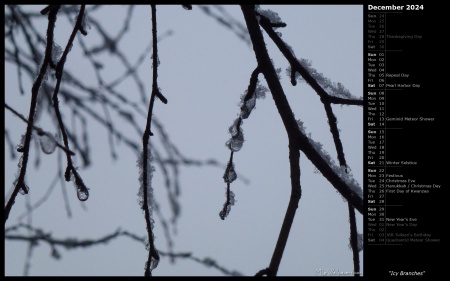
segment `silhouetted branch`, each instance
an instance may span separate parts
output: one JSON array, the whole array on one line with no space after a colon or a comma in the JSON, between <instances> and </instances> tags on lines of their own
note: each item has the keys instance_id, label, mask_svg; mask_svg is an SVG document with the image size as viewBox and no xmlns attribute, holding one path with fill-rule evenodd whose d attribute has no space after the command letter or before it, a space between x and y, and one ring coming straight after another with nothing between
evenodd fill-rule
<instances>
[{"instance_id":1,"label":"silhouetted branch","mask_svg":"<svg viewBox=\"0 0 450 281\"><path fill-rule=\"evenodd\" d=\"M81 5L80 11L75 25L64 51L55 68L55 73L56 83L52 98L55 112L61 132L63 140L65 147L69 148L68 140L64 124L62 120L61 114L59 108L58 94L62 79L64 67L68 54L72 48L73 42L78 31L80 31L83 35L87 35L83 31L82 24L84 15L85 5ZM77 196L80 201L86 201L89 197L89 192L82 179L79 175L72 163L71 155L66 153L67 159L67 167L65 173L65 180L70 182L72 174L77 190ZM53 38L51 38L51 42L53 45Z\"/></svg>"},{"instance_id":2,"label":"silhouetted branch","mask_svg":"<svg viewBox=\"0 0 450 281\"><path fill-rule=\"evenodd\" d=\"M350 246L352 251L353 257L353 271L355 276L360 276L360 266L359 253L362 249L362 247L360 247L358 239L359 239L358 234L356 222L355 212L353 206L350 205L352 204L348 204L349 215L350 233Z\"/></svg>"},{"instance_id":3,"label":"silhouetted branch","mask_svg":"<svg viewBox=\"0 0 450 281\"><path fill-rule=\"evenodd\" d=\"M333 183L330 177L334 177L332 169L327 169L327 175L316 165L315 160L324 160L320 157L313 155L317 152L313 147L309 147L309 141L299 128L293 124L295 119L283 92L282 88L276 76L273 66L270 61L261 32L257 25L254 8L250 7L242 6L242 8L253 44L258 63L266 79L286 128L288 134L290 145L290 152L293 139L300 139L300 148L330 182ZM335 117L332 111L329 97L331 96L325 92L316 81L294 56L292 49L285 44L274 30L271 21L263 15L259 14L260 19L259 23L269 35L279 48L291 64L291 79L294 85L294 72L298 71L310 85L314 88L321 98L329 121L331 134L332 133L341 167L346 167L342 144L340 140ZM358 196L354 192L352 188L346 186L346 191L350 196L349 204L351 231L352 242L354 241L356 233L356 223L354 219L353 207L357 207L362 214L362 199L360 195L358 201L354 200L351 204L350 198ZM268 272L271 275L276 275L284 246L285 240L281 240L281 232ZM359 272L359 257L354 259L355 267L355 272ZM325 168L324 163L319 163L321 167ZM356 263L358 263L358 270L356 270ZM262 68L263 64L267 68ZM334 186L339 190L338 186ZM292 168L292 158L291 163Z\"/></svg>"},{"instance_id":4,"label":"silhouetted branch","mask_svg":"<svg viewBox=\"0 0 450 281\"><path fill-rule=\"evenodd\" d=\"M71 155L75 155L75 153L71 151L67 148L57 142L51 134L51 133L45 131L38 127L33 124L32 127L37 133L40 136L46 135L47 137L55 141L56 146L63 150L65 152ZM27 119L22 115L5 103L5 108L9 110L13 113L23 121L28 124L29 123Z\"/></svg>"},{"instance_id":5,"label":"silhouetted branch","mask_svg":"<svg viewBox=\"0 0 450 281\"><path fill-rule=\"evenodd\" d=\"M19 192L26 194L28 193L28 187L25 182L25 177L29 154L29 149L34 121L34 117L36 108L38 92L44 77L47 71L47 67L52 58L53 36L53 32L56 20L56 16L58 9L51 10L48 16L47 42L44 60L40 69L39 74L34 83L32 88L30 108L27 129L25 135L25 139L23 147L23 154L20 160L20 165L19 163L20 170L19 175L15 183L15 188L5 208L5 224L9 216L11 209L15 202L15 198Z\"/></svg>"},{"instance_id":6,"label":"silhouetted branch","mask_svg":"<svg viewBox=\"0 0 450 281\"><path fill-rule=\"evenodd\" d=\"M283 254L289 235L291 227L293 223L296 211L302 193L301 189L300 178L300 165L299 161L300 155L300 151L298 146L298 142L293 138L289 140L289 156L290 166L291 188L291 193L290 198L286 212L280 232L275 249L269 266L269 270L270 276L276 276Z\"/></svg>"},{"instance_id":7,"label":"silhouetted branch","mask_svg":"<svg viewBox=\"0 0 450 281\"><path fill-rule=\"evenodd\" d=\"M67 238L55 238L53 234L31 226L31 225L19 223L15 225L5 228L5 239L15 241L21 241L36 245L40 242L45 242L52 248L52 257L56 259L61 259L61 254L57 247L60 247L69 250L82 248L86 248L109 243L121 237L127 237L136 242L146 245L148 239L144 236L140 236L124 230L118 229L110 234L105 235L99 238L93 239ZM163 257L167 257L173 259L186 259L194 261L205 266L214 268L226 275L237 276L243 275L241 273L235 270L230 270L220 265L213 259L208 257L202 258L198 258L190 252L181 252L177 253L161 251L159 250L159 254ZM28 231L28 235L20 234L21 229Z\"/></svg>"},{"instance_id":8,"label":"silhouetted branch","mask_svg":"<svg viewBox=\"0 0 450 281\"><path fill-rule=\"evenodd\" d=\"M143 199L142 206L145 216L149 245L149 252L148 259L146 263L145 276L151 276L151 272L157 265L159 261L159 255L154 244L153 223L151 215L152 202L148 202L148 198L152 198L150 180L148 171L152 168L148 166L150 160L147 156L151 155L149 149L149 140L151 135L154 135L151 131L151 124L153 108L155 97L159 97L163 103L167 103L167 99L161 94L158 87L157 78L158 75L157 70L159 64L157 44L157 31L156 10L156 6L152 4L151 6L152 16L152 29L153 51L152 59L153 77L152 92L148 111L147 122L143 136L142 173L142 183Z\"/></svg>"},{"instance_id":9,"label":"silhouetted branch","mask_svg":"<svg viewBox=\"0 0 450 281\"><path fill-rule=\"evenodd\" d=\"M130 26L134 10L132 6L127 8L125 18L117 33L113 33L93 17L90 22L95 32L99 33L100 44L88 47L82 36L78 36L80 48L95 74L97 85L92 87L79 77L77 71L64 70L64 64L77 32L87 35L87 26L80 23L87 18L86 10L93 11L101 6L81 7L74 5L49 5L39 12L22 11L19 5L9 5L5 15L5 61L17 66L19 92L23 92L22 74L28 74L33 83L30 111L28 119L17 113L5 103L5 107L27 123L27 131L19 152L23 153L19 163L20 174L14 184L15 188L5 208L5 224L17 193L29 190L24 179L32 130L53 138L50 134L34 125L46 99L50 105L52 91L54 110L49 105L48 116L59 124L64 144L57 143L59 160L63 150L67 158L66 179L70 179L71 172L76 185L88 191L69 158L76 152L87 166L91 152L89 147L88 122L94 119L107 130L112 158L116 159L115 139L121 141L134 152L142 155L140 159L141 207L144 211L147 230L147 235L143 237L120 230L97 239L54 239L51 234L32 227L31 214L49 198L58 178L53 181L44 195L31 205L29 196L26 203L27 209L18 219L26 217L29 221L27 225L16 226L15 230L26 229L29 235L12 233L14 228L5 229L5 239L29 242L24 273L28 274L32 253L37 242L44 241L51 247L53 258L60 258L59 247L70 249L104 244L121 236L126 236L145 245L149 252L145 275L150 275L162 255L171 259L186 258L218 270L227 275L240 275L221 266L212 258L196 258L189 252L174 253L172 231L181 211L179 200L180 188L179 184L180 165L211 166L222 166L225 170L223 178L227 186L225 203L220 216L225 217L234 201L234 195L229 185L238 175L234 167L233 156L243 145L243 122L255 106L256 98L267 90L258 83L258 75L262 72L269 87L288 136L291 179L291 197L269 267L258 272L256 276L276 276L301 195L299 158L301 150L332 185L348 201L350 228L350 245L353 251L354 271L359 273L359 261L360 237L357 232L354 208L362 211L362 197L347 180L346 174L336 168L304 131L294 116L269 57L259 26L263 28L289 62L291 80L294 85L300 75L319 95L324 106L338 155L339 165L346 168L345 156L331 104L363 105L362 99L336 95L326 91L334 87L327 88L305 61L296 59L293 51L273 29L287 26L282 20L273 22L253 6L241 6L248 29L226 12L221 5L198 6L200 10L233 32L247 43L252 43L258 65L251 75L247 91L241 96L240 113L230 128L231 137L227 144L231 151L227 165L221 165L214 159L203 161L186 157L179 152L162 125L153 115L154 100L157 96L163 103L167 103L158 86L158 42L163 36L157 37L156 7L152 4L152 40L133 63L120 47ZM72 25L73 29L63 55L57 63L53 31L58 11L63 11ZM159 205L153 198L151 183L153 168L153 159L162 174L172 214L169 222ZM150 53L150 47L153 51L152 58L153 75L152 92L149 100L138 70ZM157 250L154 243L152 211L155 212L167 242L167 252ZM104 54L118 59L121 68L113 80L103 77ZM126 80L133 80L141 96L140 102L135 102L129 93L118 90ZM32 19L42 19L42 14L48 14L47 38L42 37ZM72 123L71 130L64 126L58 103L60 99L68 109ZM117 117L132 128L142 140L143 149L116 121ZM15 147L5 128L5 138L11 148ZM146 127L143 131L138 117L146 117ZM156 141L149 141L154 132L159 137ZM181 5L186 9L191 10L193 5ZM59 87L64 78L64 89ZM73 153L69 148L69 141L73 147ZM58 172L61 176L63 167L61 166ZM249 182L239 174L239 179ZM60 176L65 196L64 182ZM56 88L51 84L56 80ZM72 19L78 14L76 22ZM53 68L55 75L50 75Z\"/></svg>"},{"instance_id":10,"label":"silhouetted branch","mask_svg":"<svg viewBox=\"0 0 450 281\"><path fill-rule=\"evenodd\" d=\"M15 151L14 149L14 145L10 137L7 129L5 129L5 139L7 144L8 144L10 152L10 155L11 159L15 159L16 157L16 155L14 151Z\"/></svg>"},{"instance_id":11,"label":"silhouetted branch","mask_svg":"<svg viewBox=\"0 0 450 281\"><path fill-rule=\"evenodd\" d=\"M293 50L287 45L273 29L273 24L265 16L261 15L260 24L268 34L291 64L291 75L295 77L295 72L298 71L303 77L316 91L320 97L324 107L337 152L338 161L341 167L347 167L344 152L337 125L337 120L332 110L331 103L363 106L363 99L350 99L338 97L328 94L322 88L303 66L299 62L295 57ZM358 236L354 208L349 202L348 206L349 210L350 234L350 243L353 254L354 266L354 271L356 275L359 275L359 259ZM348 173L347 168L346 171Z\"/></svg>"},{"instance_id":12,"label":"silhouetted branch","mask_svg":"<svg viewBox=\"0 0 450 281\"><path fill-rule=\"evenodd\" d=\"M363 99L354 99L331 96L331 95L327 93L311 75L307 70L298 60L295 56L291 47L287 45L273 29L270 20L263 15L259 15L260 17L259 23L264 30L269 36L279 49L280 51L289 62L291 66L291 75L295 76L294 73L298 72L305 80L316 92L320 96L322 100L326 100L331 103L345 104L350 105L363 105ZM291 79L295 86L295 79Z\"/></svg>"},{"instance_id":13,"label":"silhouetted branch","mask_svg":"<svg viewBox=\"0 0 450 281\"><path fill-rule=\"evenodd\" d=\"M333 168L314 147L307 136L300 130L280 83L275 70L266 49L263 37L256 18L254 8L246 6L241 6L243 11L250 35L258 64L267 82L288 135L290 139L295 138L299 142L299 146L302 151L307 157L333 186L337 189L344 198L349 202L362 214L363 212L363 205L362 194L358 194L350 185L341 178Z\"/></svg>"}]
</instances>

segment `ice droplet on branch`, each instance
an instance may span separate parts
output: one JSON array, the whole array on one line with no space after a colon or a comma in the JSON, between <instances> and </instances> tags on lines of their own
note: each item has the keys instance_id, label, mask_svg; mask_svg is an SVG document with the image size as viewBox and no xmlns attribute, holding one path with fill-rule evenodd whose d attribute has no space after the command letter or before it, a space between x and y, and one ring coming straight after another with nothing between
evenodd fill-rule
<instances>
[{"instance_id":1,"label":"ice droplet on branch","mask_svg":"<svg viewBox=\"0 0 450 281\"><path fill-rule=\"evenodd\" d=\"M86 201L89 197L89 193L88 189L81 178L76 171L72 171L73 175L73 180L75 184L77 191L77 196L80 201Z\"/></svg>"},{"instance_id":2,"label":"ice droplet on branch","mask_svg":"<svg viewBox=\"0 0 450 281\"><path fill-rule=\"evenodd\" d=\"M230 183L237 179L237 175L234 168L234 164L232 163L228 164L228 165L223 177L225 182L228 183Z\"/></svg>"},{"instance_id":3,"label":"ice droplet on branch","mask_svg":"<svg viewBox=\"0 0 450 281\"><path fill-rule=\"evenodd\" d=\"M61 46L60 47L57 43L53 42L51 57L52 61L54 64L58 63L59 60L61 55L63 52Z\"/></svg>"},{"instance_id":4,"label":"ice droplet on branch","mask_svg":"<svg viewBox=\"0 0 450 281\"><path fill-rule=\"evenodd\" d=\"M46 154L50 154L54 152L56 148L56 140L55 142L56 136L54 138L49 135L45 134L39 138L39 139L41 150Z\"/></svg>"},{"instance_id":5,"label":"ice droplet on branch","mask_svg":"<svg viewBox=\"0 0 450 281\"><path fill-rule=\"evenodd\" d=\"M19 193L22 195L28 194L29 190L29 187L24 183L20 186Z\"/></svg>"},{"instance_id":6,"label":"ice droplet on branch","mask_svg":"<svg viewBox=\"0 0 450 281\"><path fill-rule=\"evenodd\" d=\"M229 193L229 197L226 203L225 202L224 208L220 211L219 215L222 220L224 220L228 215L231 209L231 206L235 204L235 196L234 194L230 189Z\"/></svg>"},{"instance_id":7,"label":"ice droplet on branch","mask_svg":"<svg viewBox=\"0 0 450 281\"><path fill-rule=\"evenodd\" d=\"M232 137L226 143L226 145L231 151L236 152L240 150L242 148L244 140L243 132L241 128L240 129L241 119L239 116L234 122L232 126L230 126L229 131Z\"/></svg>"},{"instance_id":8,"label":"ice droplet on branch","mask_svg":"<svg viewBox=\"0 0 450 281\"><path fill-rule=\"evenodd\" d=\"M249 100L245 101L241 107L241 116L243 119L247 119L249 116L251 112L254 108L256 103L256 95L253 95Z\"/></svg>"}]
</instances>

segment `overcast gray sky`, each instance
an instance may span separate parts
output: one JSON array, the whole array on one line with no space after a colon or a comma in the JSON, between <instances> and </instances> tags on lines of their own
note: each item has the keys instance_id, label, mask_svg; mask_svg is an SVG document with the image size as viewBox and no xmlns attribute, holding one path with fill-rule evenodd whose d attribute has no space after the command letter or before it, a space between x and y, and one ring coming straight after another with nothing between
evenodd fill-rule
<instances>
[{"instance_id":1,"label":"overcast gray sky","mask_svg":"<svg viewBox=\"0 0 450 281\"><path fill-rule=\"evenodd\" d=\"M222 266L250 276L269 265L289 200L290 186L287 135L269 92L265 99L257 99L256 108L243 124L245 141L242 149L233 155L236 171L245 176L251 182L235 181L231 186L237 201L224 221L218 217L225 200L225 184L222 178L224 169L212 167L189 167L181 169L181 217L178 223L174 248L176 252L191 252L198 258L212 257ZM203 160L213 158L223 163L228 162L230 151L224 146L229 137L228 129L239 113L240 97L247 88L251 73L257 64L252 48L230 31L205 14L196 6L189 12L178 6L157 6L158 33L162 34L170 30L174 32L158 44L160 62L158 84L169 101L166 105L156 101L153 113L164 125L171 139L186 156ZM73 237L95 239L121 228L141 236L145 235L145 221L137 202L138 174L135 154L123 144L117 144L118 161L111 160L106 129L90 120L89 129L93 166L78 171L90 190L90 199L80 204L71 183L66 184L73 214L70 220L67 216L59 185L44 205L33 213L33 225L50 232L57 238ZM340 82L356 97L363 96L363 5L311 6L297 5L269 6L260 7L277 12L288 27L278 29L297 57L311 60L312 66L333 82ZM347 203L301 153L301 181L303 192L279 271L280 276L317 275L317 269L353 272L352 253L348 247L349 231ZM62 260L51 259L51 250L44 242L34 249L29 275L143 275L147 253L143 245L122 236L108 244L85 249L61 250ZM294 88L285 72L288 63L266 35L267 48L276 68L282 68L282 85L297 119L301 119L312 138L321 143L335 160L336 154L323 107L316 93L303 82ZM337 117L347 161L355 178L362 187L363 173L363 107L334 105L333 109ZM32 164L36 147L32 146L27 181L30 187L29 200L34 203L45 194L57 172L57 152L50 155L41 155L41 166L36 170ZM130 54L130 61L135 61L151 40L151 11L149 6L140 6L134 14L126 44L120 46ZM5 62L5 102L26 116L29 110L31 82L24 78L25 96L18 93L17 69ZM219 271L189 260L178 259L172 265L166 257L162 259L152 275L223 275ZM27 250L27 243L5 241L5 275L22 275ZM96 81L81 53L77 39L66 62L66 68L74 71L90 85L95 87ZM116 34L127 11L125 6L107 6L90 15L105 23L111 34ZM14 142L18 143L26 128L25 124L9 112L5 112L5 126ZM9 148L5 145L5 197L9 196L17 169L18 159L9 159ZM168 212L162 173L156 169L153 179L154 192L164 211ZM64 47L70 32L66 18L60 15L56 25L56 42ZM26 197L18 196L6 227L17 223L17 217L25 211ZM151 87L151 60L148 56L139 72L149 95ZM135 86L131 82L120 88L124 95L137 102L140 98ZM155 218L156 245L163 251L166 246L161 225ZM46 115L37 124L44 129L56 134L56 129ZM245 24L239 6L224 6L231 15ZM103 77L117 77L113 61L102 70ZM141 138L133 128L123 128L129 137L141 144ZM88 34L84 41L94 45L97 39ZM363 231L362 216L357 214L359 233ZM44 36L46 20L37 26ZM137 116L139 124L144 128L146 118ZM43 6L29 7L39 12ZM80 166L81 160L75 155L75 162ZM259 80L266 86L262 74Z\"/></svg>"}]
</instances>

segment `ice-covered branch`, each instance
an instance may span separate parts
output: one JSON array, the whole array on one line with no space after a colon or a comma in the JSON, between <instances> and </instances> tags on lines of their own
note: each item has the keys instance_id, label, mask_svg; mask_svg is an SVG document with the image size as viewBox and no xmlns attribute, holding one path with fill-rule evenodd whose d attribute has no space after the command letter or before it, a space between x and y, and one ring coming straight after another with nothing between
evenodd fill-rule
<instances>
[{"instance_id":1,"label":"ice-covered branch","mask_svg":"<svg viewBox=\"0 0 450 281\"><path fill-rule=\"evenodd\" d=\"M294 171L295 162L293 162L294 148L302 151L307 157L325 177L341 194L349 203L349 206L354 207L362 214L363 200L361 190L357 188L347 173L334 166L327 154L322 153L321 148L317 143L308 138L295 119L294 115L285 95L274 67L268 54L262 33L259 28L259 24L265 21L265 28L273 32L272 28L269 23L273 22L260 14L259 23L254 6L242 5L242 9L252 42L258 65L267 82L280 115L287 132L289 141L291 168L291 177L292 189L291 198L280 235L269 267L260 271L255 275L260 276L265 275L272 276L276 276L284 248L298 201L293 199L296 191L299 199L301 193L299 179L299 174ZM311 76L307 76L311 81L306 80L316 89L323 100L329 97ZM284 51L288 53L293 57L292 52L283 45ZM329 109L329 103L325 102L326 110ZM278 18L274 18L274 22L278 22ZM298 191L295 190L298 181ZM304 71L303 67L300 71Z\"/></svg>"},{"instance_id":2,"label":"ice-covered branch","mask_svg":"<svg viewBox=\"0 0 450 281\"><path fill-rule=\"evenodd\" d=\"M51 233L29 225L22 223L5 228L5 239L13 241L17 241L30 242L37 246L39 242L43 242L49 245L51 249L51 254L54 259L62 259L60 248L68 250L83 248L88 248L97 246L107 244L121 237L126 237L132 240L145 245L147 243L146 238L125 230L118 229L111 233L98 238L91 239L75 238L57 238ZM242 276L242 273L236 270L231 270L221 265L215 260L209 257L201 258L197 257L191 252L180 252L176 253L163 251L159 251L159 254L163 257L174 259L187 259L208 267L214 268L226 275L235 276ZM22 234L21 230L26 230L28 234Z\"/></svg>"},{"instance_id":3,"label":"ice-covered branch","mask_svg":"<svg viewBox=\"0 0 450 281\"><path fill-rule=\"evenodd\" d=\"M40 68L38 76L35 81L32 88L30 108L23 149L23 154L19 161L19 175L15 182L15 188L5 208L5 223L6 223L13 205L14 205L16 196L20 192L25 194L28 193L28 187L25 182L25 177L29 154L30 144L34 121L39 89L47 72L47 67L52 57L53 35L56 19L58 9L54 9L49 12L48 18L47 37L47 42L44 60Z\"/></svg>"},{"instance_id":4,"label":"ice-covered branch","mask_svg":"<svg viewBox=\"0 0 450 281\"><path fill-rule=\"evenodd\" d=\"M250 78L249 85L245 93L241 97L241 110L239 115L230 127L229 130L231 137L226 143L226 145L231 151L229 160L223 177L226 184L227 184L226 195L226 201L221 212L218 214L223 221L230 211L231 207L235 203L234 194L230 189L230 183L236 179L237 175L234 169L233 156L234 152L238 152L242 148L244 141L243 131L241 127L243 120L248 118L252 111L255 107L257 98L265 98L265 92L268 90L258 82L258 76L261 71L257 66L252 73Z\"/></svg>"},{"instance_id":5,"label":"ice-covered branch","mask_svg":"<svg viewBox=\"0 0 450 281\"><path fill-rule=\"evenodd\" d=\"M345 167L344 171L335 167L334 170L338 172L355 191L361 191L361 189L354 180L350 180L349 173L346 162L344 152L337 125L337 120L332 109L331 104L337 104L356 105L363 106L363 100L353 97L347 89L340 83L334 83L320 73L315 69L311 67L311 61L304 59L297 60L291 47L284 42L271 26L272 21L269 17L261 14L260 24L279 48L291 65L287 70L291 77L291 82L295 87L297 79L302 79L298 74L300 73L304 80L315 89L317 93L320 97L324 107L327 116L331 134L332 134L336 149L340 167ZM354 207L349 202L350 242L351 248L353 252L354 268L354 272L359 272L359 260L358 237ZM332 164L329 157L322 157ZM318 150L322 156L326 155L322 151ZM313 145L314 141L310 140Z\"/></svg>"},{"instance_id":6,"label":"ice-covered branch","mask_svg":"<svg viewBox=\"0 0 450 281\"><path fill-rule=\"evenodd\" d=\"M68 54L72 48L73 42L78 31L79 31L84 35L86 35L82 26L84 17L85 5L81 5L78 17L73 30L70 36L67 44L61 57L56 65L55 70L56 83L52 98L53 104L65 147L69 148L68 138L59 108L58 94L61 83L65 64ZM79 175L75 166L74 168L70 153L66 153L67 159L67 167L65 173L65 178L67 182L73 179L77 190L77 196L80 201L86 201L89 197L89 193L88 189ZM54 62L58 56L58 48L52 51L52 58L50 62ZM52 37L51 43L54 45ZM53 11L59 9L55 8Z\"/></svg>"},{"instance_id":7,"label":"ice-covered branch","mask_svg":"<svg viewBox=\"0 0 450 281\"><path fill-rule=\"evenodd\" d=\"M355 97L350 94L348 90L344 88L342 84L338 83L332 83L329 79L324 77L313 68L308 60L303 59L299 60L296 57L291 47L285 43L273 29L268 18L267 18L261 14L260 24L282 53L291 65L287 72L291 72L291 81L295 86L298 72L303 78L319 95L323 99L329 99L329 102L352 105L363 105L363 100ZM329 92L325 91L323 87L328 88Z\"/></svg>"},{"instance_id":8,"label":"ice-covered branch","mask_svg":"<svg viewBox=\"0 0 450 281\"><path fill-rule=\"evenodd\" d=\"M163 103L167 103L167 99L161 94L157 81L158 73L157 71L159 63L157 44L157 30L156 7L153 3L151 6L152 22L152 37L153 43L152 66L153 70L152 85L152 92L149 105L146 125L143 136L143 147L142 158L139 163L141 176L140 177L140 197L142 200L141 207L144 212L146 223L148 239L148 250L149 252L148 259L145 266L145 276L151 276L151 271L156 268L160 258L154 243L153 224L152 212L153 210L153 190L151 186L151 180L154 167L151 164L152 159L150 147L150 137L152 134L151 129L153 109L155 98L158 97Z\"/></svg>"},{"instance_id":9,"label":"ice-covered branch","mask_svg":"<svg viewBox=\"0 0 450 281\"><path fill-rule=\"evenodd\" d=\"M333 186L338 190L345 199L349 202L362 214L363 212L363 199L361 195L350 187L346 182L330 165L318 152L309 141L308 137L301 132L282 88L276 72L267 52L262 34L255 16L253 7L242 6L242 8L253 44L253 48L261 71L266 79L279 113L287 132L289 138L294 138L299 142L299 146L302 151L307 157Z\"/></svg>"}]
</instances>

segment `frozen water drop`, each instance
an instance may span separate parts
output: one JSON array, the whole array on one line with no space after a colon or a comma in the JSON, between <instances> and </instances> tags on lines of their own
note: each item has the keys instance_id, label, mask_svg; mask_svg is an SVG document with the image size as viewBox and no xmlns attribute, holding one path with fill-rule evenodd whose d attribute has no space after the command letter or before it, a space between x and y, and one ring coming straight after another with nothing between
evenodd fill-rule
<instances>
[{"instance_id":1,"label":"frozen water drop","mask_svg":"<svg viewBox=\"0 0 450 281\"><path fill-rule=\"evenodd\" d=\"M45 154L50 154L54 152L56 148L56 142L54 138L49 135L45 134L39 138L41 149Z\"/></svg>"},{"instance_id":2,"label":"frozen water drop","mask_svg":"<svg viewBox=\"0 0 450 281\"><path fill-rule=\"evenodd\" d=\"M234 168L234 164L232 163L230 164L229 164L227 168L223 177L225 182L228 183L230 183L237 179L237 175Z\"/></svg>"},{"instance_id":3,"label":"frozen water drop","mask_svg":"<svg viewBox=\"0 0 450 281\"><path fill-rule=\"evenodd\" d=\"M229 132L233 138L235 136L239 133L240 130L240 127L241 119L239 118L237 118L233 123L231 127L230 125Z\"/></svg>"},{"instance_id":4,"label":"frozen water drop","mask_svg":"<svg viewBox=\"0 0 450 281\"><path fill-rule=\"evenodd\" d=\"M226 144L229 149L234 152L237 152L242 148L244 140L243 138L243 134L241 133L235 138L231 138Z\"/></svg>"},{"instance_id":5,"label":"frozen water drop","mask_svg":"<svg viewBox=\"0 0 450 281\"><path fill-rule=\"evenodd\" d=\"M159 257L157 258L156 258L153 256L152 255L151 261L151 265L150 269L153 270L158 266L159 261Z\"/></svg>"},{"instance_id":6,"label":"frozen water drop","mask_svg":"<svg viewBox=\"0 0 450 281\"><path fill-rule=\"evenodd\" d=\"M29 187L24 183L23 183L20 188L19 190L20 194L25 195L26 193L27 195L29 191Z\"/></svg>"},{"instance_id":7,"label":"frozen water drop","mask_svg":"<svg viewBox=\"0 0 450 281\"><path fill-rule=\"evenodd\" d=\"M235 196L234 192L230 191L230 199L229 197L230 201L230 206L234 205L236 200L235 201Z\"/></svg>"},{"instance_id":8,"label":"frozen water drop","mask_svg":"<svg viewBox=\"0 0 450 281\"><path fill-rule=\"evenodd\" d=\"M62 53L62 49L58 44L54 43L53 44L52 48L52 52L51 56L52 62L56 64L59 60L60 57Z\"/></svg>"},{"instance_id":9,"label":"frozen water drop","mask_svg":"<svg viewBox=\"0 0 450 281\"><path fill-rule=\"evenodd\" d=\"M87 189L79 188L77 188L77 195L79 200L82 201L86 201L88 198L89 197L89 193Z\"/></svg>"},{"instance_id":10,"label":"frozen water drop","mask_svg":"<svg viewBox=\"0 0 450 281\"><path fill-rule=\"evenodd\" d=\"M77 192L77 196L80 201L86 201L89 197L89 190L86 186L81 178L76 171L73 171L73 178L76 188Z\"/></svg>"},{"instance_id":11,"label":"frozen water drop","mask_svg":"<svg viewBox=\"0 0 450 281\"><path fill-rule=\"evenodd\" d=\"M241 108L241 117L244 119L248 118L251 112L254 108L256 103L256 97L254 94L249 100L245 101Z\"/></svg>"},{"instance_id":12,"label":"frozen water drop","mask_svg":"<svg viewBox=\"0 0 450 281\"><path fill-rule=\"evenodd\" d=\"M240 117L234 121L232 126L230 126L229 131L232 137L231 139L226 142L226 146L231 150L236 153L238 151L242 148L244 140L243 132L241 128L240 127L242 120Z\"/></svg>"}]
</instances>

